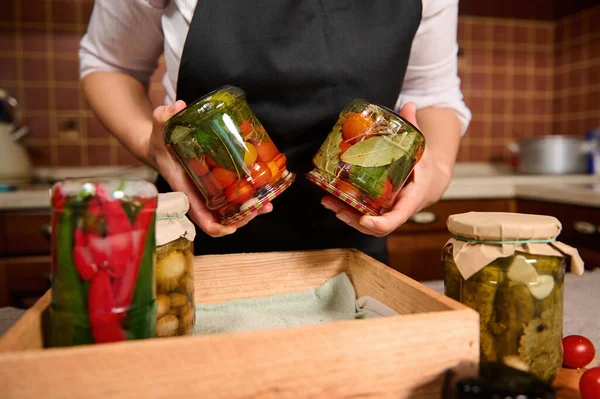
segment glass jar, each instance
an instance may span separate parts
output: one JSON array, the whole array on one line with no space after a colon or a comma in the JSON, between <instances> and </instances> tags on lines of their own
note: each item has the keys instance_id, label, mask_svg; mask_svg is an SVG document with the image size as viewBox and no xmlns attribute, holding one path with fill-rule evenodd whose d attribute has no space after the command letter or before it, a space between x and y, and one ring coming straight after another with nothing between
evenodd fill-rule
<instances>
[{"instance_id":1,"label":"glass jar","mask_svg":"<svg viewBox=\"0 0 600 399\"><path fill-rule=\"evenodd\" d=\"M291 185L296 175L287 171L287 161L285 155L280 153L262 125L256 117L247 102L245 92L237 87L226 86L197 100L168 120L164 129L164 142L172 147L179 160L205 199L208 209L212 210L222 224L230 224L239 221L275 198Z\"/></svg>"},{"instance_id":2,"label":"glass jar","mask_svg":"<svg viewBox=\"0 0 600 399\"><path fill-rule=\"evenodd\" d=\"M195 230L194 226L185 215L189 208L189 203L184 193L178 192L159 194L156 231L157 253L156 274L157 308L156 337L163 337L192 335L195 322L194 280L194 246Z\"/></svg>"},{"instance_id":3,"label":"glass jar","mask_svg":"<svg viewBox=\"0 0 600 399\"><path fill-rule=\"evenodd\" d=\"M364 214L378 215L392 208L399 193L424 151L425 139L416 127L394 112L384 107L368 103L366 100L357 99L348 104L340 114L335 125L313 159L314 169L306 175L309 180Z\"/></svg>"},{"instance_id":4,"label":"glass jar","mask_svg":"<svg viewBox=\"0 0 600 399\"><path fill-rule=\"evenodd\" d=\"M468 279L463 278L453 259L453 244L448 244L444 249L445 294L450 297L478 311L480 315L480 345L482 361L525 364L530 372L546 382L552 381L562 366L563 299L564 292L563 287L566 264L563 256L547 256L516 252L511 256L495 259Z\"/></svg>"},{"instance_id":5,"label":"glass jar","mask_svg":"<svg viewBox=\"0 0 600 399\"><path fill-rule=\"evenodd\" d=\"M566 260L570 259L570 271L576 275L582 275L584 270L583 262L576 249L556 240L562 228L559 220L551 216L495 212L470 212L450 216L447 221L448 229L452 235L443 251L446 295L478 311L480 318L480 344L481 362L498 362L530 372L545 382L552 381L562 366L563 297Z\"/></svg>"},{"instance_id":6,"label":"glass jar","mask_svg":"<svg viewBox=\"0 0 600 399\"><path fill-rule=\"evenodd\" d=\"M151 183L143 181L103 180L92 181L82 180L66 180L55 184L51 191L52 211L52 298L49 310L50 327L49 346L67 346L149 338L154 336L156 304L155 297L154 269L156 251L154 230L157 199L157 190Z\"/></svg>"},{"instance_id":7,"label":"glass jar","mask_svg":"<svg viewBox=\"0 0 600 399\"><path fill-rule=\"evenodd\" d=\"M183 237L157 248L157 271L156 275L157 293L157 312L156 337L192 335L195 322L195 312L194 295L193 242Z\"/></svg>"}]
</instances>

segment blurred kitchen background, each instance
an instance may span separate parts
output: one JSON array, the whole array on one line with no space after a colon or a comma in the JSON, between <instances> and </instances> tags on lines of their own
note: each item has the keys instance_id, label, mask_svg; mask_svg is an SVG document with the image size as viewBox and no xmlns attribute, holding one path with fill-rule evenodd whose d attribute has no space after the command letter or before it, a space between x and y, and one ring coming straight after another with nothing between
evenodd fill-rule
<instances>
[{"instance_id":1,"label":"blurred kitchen background","mask_svg":"<svg viewBox=\"0 0 600 399\"><path fill-rule=\"evenodd\" d=\"M600 126L600 7L597 0L529 0L461 0L458 33L459 51L459 72L466 101L473 114L471 125L461 145L455 179L441 202L423 211L389 238L392 266L418 280L441 279L440 251L448 237L445 221L449 214L475 210L544 213L559 217L563 225L562 240L578 247L591 268L600 264L600 182L592 168L565 175L525 175L510 168L516 161L508 145L534 136L565 135L582 138ZM19 102L28 133L15 143L26 150L33 168L31 185L0 195L0 305L26 306L46 288L49 260L47 183L65 176L124 172L152 176L139 163L107 133L87 106L79 89L78 76L78 46L93 8L93 0L3 0L0 15L0 86ZM161 62L152 79L150 95L155 106L163 103L162 77L165 65ZM0 160L0 181L4 166Z\"/></svg>"}]
</instances>

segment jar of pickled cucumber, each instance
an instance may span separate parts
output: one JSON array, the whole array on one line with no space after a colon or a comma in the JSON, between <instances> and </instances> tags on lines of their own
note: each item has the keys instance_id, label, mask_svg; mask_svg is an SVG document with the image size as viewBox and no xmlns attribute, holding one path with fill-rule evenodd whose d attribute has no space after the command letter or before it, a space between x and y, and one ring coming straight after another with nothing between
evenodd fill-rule
<instances>
[{"instance_id":1,"label":"jar of pickled cucumber","mask_svg":"<svg viewBox=\"0 0 600 399\"><path fill-rule=\"evenodd\" d=\"M286 190L294 182L295 175L287 170L287 159L277 148L248 104L245 92L237 87L225 86L197 100L168 120L164 129L164 142L170 146L198 189L205 198L207 206L223 224L235 223L259 209Z\"/></svg>"},{"instance_id":2,"label":"jar of pickled cucumber","mask_svg":"<svg viewBox=\"0 0 600 399\"><path fill-rule=\"evenodd\" d=\"M393 111L357 98L348 104L341 112L336 123L318 151L313 158L314 169L307 174L308 180L345 202L363 214L378 215L392 208L396 201L400 191L423 154L426 139L416 127Z\"/></svg>"},{"instance_id":3,"label":"jar of pickled cucumber","mask_svg":"<svg viewBox=\"0 0 600 399\"><path fill-rule=\"evenodd\" d=\"M565 272L568 262L572 273L580 276L583 272L583 262L575 249L555 240L561 231L561 223L555 217L509 213L485 213L471 212L449 216L447 224L452 236L444 248L443 257L445 276L445 294L450 297L478 311L480 318L480 338L481 360L487 362L499 362L529 371L544 381L551 382L562 366L563 290Z\"/></svg>"},{"instance_id":4,"label":"jar of pickled cucumber","mask_svg":"<svg viewBox=\"0 0 600 399\"><path fill-rule=\"evenodd\" d=\"M157 245L156 282L157 301L156 326L156 337L162 337L192 335L195 321L194 280L194 273L193 262L194 256L193 243L195 236L195 227L185 215L190 207L186 195L180 192L173 193L159 194L157 212L156 241Z\"/></svg>"}]
</instances>

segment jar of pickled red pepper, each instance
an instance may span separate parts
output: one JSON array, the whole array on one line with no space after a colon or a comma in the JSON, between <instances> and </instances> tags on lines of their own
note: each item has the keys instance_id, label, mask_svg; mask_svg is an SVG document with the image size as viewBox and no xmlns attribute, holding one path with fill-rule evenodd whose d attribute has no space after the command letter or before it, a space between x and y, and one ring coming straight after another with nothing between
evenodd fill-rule
<instances>
[{"instance_id":1,"label":"jar of pickled red pepper","mask_svg":"<svg viewBox=\"0 0 600 399\"><path fill-rule=\"evenodd\" d=\"M154 185L145 181L103 180L66 180L55 184L51 191L52 211L52 264L52 298L49 310L50 330L48 345L53 346L65 346L114 342L128 340L154 337L156 315L156 305L154 276L155 252L155 214L157 202L157 191Z\"/></svg>"},{"instance_id":2,"label":"jar of pickled red pepper","mask_svg":"<svg viewBox=\"0 0 600 399\"><path fill-rule=\"evenodd\" d=\"M443 250L446 295L478 311L480 318L480 340L481 360L487 362L499 362L529 371L544 381L551 382L562 366L563 303L565 269L568 261L572 273L579 275L583 274L583 263L576 250L556 240L562 226L555 217L512 213L485 213L471 212L449 216L447 224L452 236Z\"/></svg>"},{"instance_id":3,"label":"jar of pickled red pepper","mask_svg":"<svg viewBox=\"0 0 600 399\"><path fill-rule=\"evenodd\" d=\"M416 127L394 112L384 107L373 104L361 99L357 99L348 104L341 112L335 125L313 159L314 169L306 175L309 180L364 214L379 215L393 207L402 187L421 158L425 143L424 137Z\"/></svg>"},{"instance_id":4,"label":"jar of pickled red pepper","mask_svg":"<svg viewBox=\"0 0 600 399\"><path fill-rule=\"evenodd\" d=\"M158 200L156 234L157 253L156 274L157 310L156 337L162 337L191 335L194 327L195 319L194 284L194 271L193 264L194 256L193 243L195 236L195 228L191 221L185 216L189 208L188 200L185 194L180 192L160 194Z\"/></svg>"},{"instance_id":5,"label":"jar of pickled red pepper","mask_svg":"<svg viewBox=\"0 0 600 399\"><path fill-rule=\"evenodd\" d=\"M287 161L285 156L279 151L246 101L246 93L237 87L226 86L199 99L167 121L164 131L164 142L172 147L180 162L206 200L207 208L212 210L222 224L230 224L239 221L275 198L291 185L296 175L287 171Z\"/></svg>"}]
</instances>

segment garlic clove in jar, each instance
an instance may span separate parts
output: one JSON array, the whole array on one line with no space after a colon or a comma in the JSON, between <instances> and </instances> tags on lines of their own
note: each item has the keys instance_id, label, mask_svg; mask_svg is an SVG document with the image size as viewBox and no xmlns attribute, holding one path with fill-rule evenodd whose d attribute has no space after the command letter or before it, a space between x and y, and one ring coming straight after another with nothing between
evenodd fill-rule
<instances>
[{"instance_id":1,"label":"garlic clove in jar","mask_svg":"<svg viewBox=\"0 0 600 399\"><path fill-rule=\"evenodd\" d=\"M533 282L527 285L532 295L538 300L542 300L548 297L551 293L554 287L554 278L549 275L540 275L535 283Z\"/></svg>"},{"instance_id":2,"label":"garlic clove in jar","mask_svg":"<svg viewBox=\"0 0 600 399\"><path fill-rule=\"evenodd\" d=\"M180 251L176 251L169 254L158 262L156 266L156 283L167 291L170 291L174 289L178 286L178 280L182 277L185 272L187 262L186 261L186 257Z\"/></svg>"},{"instance_id":3,"label":"garlic clove in jar","mask_svg":"<svg viewBox=\"0 0 600 399\"><path fill-rule=\"evenodd\" d=\"M529 372L529 367L526 363L521 360L519 356L515 355L511 355L513 356L506 356L503 358L503 362L505 365L513 368L519 370L526 372Z\"/></svg>"},{"instance_id":4,"label":"garlic clove in jar","mask_svg":"<svg viewBox=\"0 0 600 399\"><path fill-rule=\"evenodd\" d=\"M528 285L528 284L537 282L538 278L538 273L534 266L527 262L527 259L521 255L517 255L514 259L508 270L507 275L508 278L513 281Z\"/></svg>"}]
</instances>

